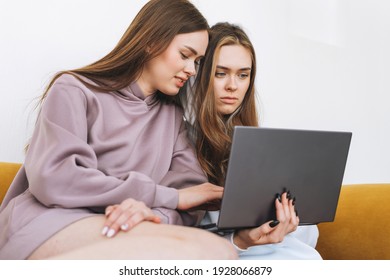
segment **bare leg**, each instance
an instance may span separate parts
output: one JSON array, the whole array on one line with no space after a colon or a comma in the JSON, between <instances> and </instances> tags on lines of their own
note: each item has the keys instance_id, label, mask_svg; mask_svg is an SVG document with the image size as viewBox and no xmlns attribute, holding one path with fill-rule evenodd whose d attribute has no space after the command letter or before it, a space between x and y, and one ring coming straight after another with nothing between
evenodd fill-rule
<instances>
[{"instance_id":1,"label":"bare leg","mask_svg":"<svg viewBox=\"0 0 390 280\"><path fill-rule=\"evenodd\" d=\"M54 259L233 259L237 258L236 252L226 240L203 230L188 227L150 223L144 221L128 232L119 232L114 238L108 238L101 235L102 226L104 222L104 216L94 216L77 221L64 229L52 237L31 254L29 259L45 259L49 258Z\"/></svg>"}]
</instances>

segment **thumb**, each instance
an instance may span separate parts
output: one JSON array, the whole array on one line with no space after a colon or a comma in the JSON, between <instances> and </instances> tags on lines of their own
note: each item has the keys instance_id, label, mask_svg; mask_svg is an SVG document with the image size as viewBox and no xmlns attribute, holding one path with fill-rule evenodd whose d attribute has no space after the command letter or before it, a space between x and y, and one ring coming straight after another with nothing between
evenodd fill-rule
<instances>
[{"instance_id":1,"label":"thumb","mask_svg":"<svg viewBox=\"0 0 390 280\"><path fill-rule=\"evenodd\" d=\"M155 223L159 223L157 224L161 223L161 218L155 215L150 216L152 217L147 218L147 220Z\"/></svg>"},{"instance_id":2,"label":"thumb","mask_svg":"<svg viewBox=\"0 0 390 280\"><path fill-rule=\"evenodd\" d=\"M255 230L252 231L256 239L263 239L267 236L271 234L277 227L277 226L280 222L277 220L271 220L273 221L269 221L263 224Z\"/></svg>"},{"instance_id":3,"label":"thumb","mask_svg":"<svg viewBox=\"0 0 390 280\"><path fill-rule=\"evenodd\" d=\"M280 220L274 220L270 222L269 221L268 225L271 229L275 228L280 222L278 221Z\"/></svg>"}]
</instances>

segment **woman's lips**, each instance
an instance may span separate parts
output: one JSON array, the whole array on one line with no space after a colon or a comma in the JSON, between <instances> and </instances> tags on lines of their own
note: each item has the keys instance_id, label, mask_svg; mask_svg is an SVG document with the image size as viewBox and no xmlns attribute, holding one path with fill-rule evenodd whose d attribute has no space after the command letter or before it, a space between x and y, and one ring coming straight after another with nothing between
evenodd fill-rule
<instances>
[{"instance_id":1,"label":"woman's lips","mask_svg":"<svg viewBox=\"0 0 390 280\"><path fill-rule=\"evenodd\" d=\"M181 88L182 87L183 87L186 81L186 80L179 77L176 77L176 86Z\"/></svg>"},{"instance_id":2,"label":"woman's lips","mask_svg":"<svg viewBox=\"0 0 390 280\"><path fill-rule=\"evenodd\" d=\"M238 98L232 97L222 97L221 100L223 103L228 104L232 104L236 103L237 99Z\"/></svg>"}]
</instances>

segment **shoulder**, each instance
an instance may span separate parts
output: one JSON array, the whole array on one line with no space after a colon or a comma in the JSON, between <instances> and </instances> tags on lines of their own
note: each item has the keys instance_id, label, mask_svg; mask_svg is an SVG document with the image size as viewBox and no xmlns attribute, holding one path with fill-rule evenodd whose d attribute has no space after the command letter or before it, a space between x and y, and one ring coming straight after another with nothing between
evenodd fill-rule
<instances>
[{"instance_id":1,"label":"shoulder","mask_svg":"<svg viewBox=\"0 0 390 280\"><path fill-rule=\"evenodd\" d=\"M83 107L87 107L88 100L94 99L95 94L88 88L86 84L82 82L83 78L69 74L63 74L55 79L48 91L44 102L53 105L63 106L67 103L73 106L77 103L81 103Z\"/></svg>"},{"instance_id":2,"label":"shoulder","mask_svg":"<svg viewBox=\"0 0 390 280\"><path fill-rule=\"evenodd\" d=\"M81 89L87 88L85 82L87 83L91 83L91 81L84 77L82 77L78 75L68 74L67 73L61 75L54 81L53 86L59 85L64 86L73 87L77 87Z\"/></svg>"},{"instance_id":3,"label":"shoulder","mask_svg":"<svg viewBox=\"0 0 390 280\"><path fill-rule=\"evenodd\" d=\"M53 92L60 93L65 93L69 94L70 92L73 96L80 95L88 98L95 96L96 92L89 85L95 86L96 84L90 80L80 75L64 73L62 74L53 81L51 85L48 93Z\"/></svg>"}]
</instances>

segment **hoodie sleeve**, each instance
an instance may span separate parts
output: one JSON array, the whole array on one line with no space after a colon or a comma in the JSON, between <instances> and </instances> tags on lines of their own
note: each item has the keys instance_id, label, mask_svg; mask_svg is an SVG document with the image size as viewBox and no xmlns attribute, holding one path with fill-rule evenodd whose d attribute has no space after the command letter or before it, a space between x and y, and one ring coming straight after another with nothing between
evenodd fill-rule
<instances>
[{"instance_id":1,"label":"hoodie sleeve","mask_svg":"<svg viewBox=\"0 0 390 280\"><path fill-rule=\"evenodd\" d=\"M208 182L206 176L201 169L194 152L193 147L189 141L187 135L187 129L186 131L184 120L181 118L180 130L175 145L172 163L170 169L166 175L159 184L179 189ZM168 209L158 209L159 213L167 223L171 223L185 225L194 225L199 222L202 217L203 217L204 211L198 211L186 212Z\"/></svg>"},{"instance_id":2,"label":"hoodie sleeve","mask_svg":"<svg viewBox=\"0 0 390 280\"><path fill-rule=\"evenodd\" d=\"M88 143L87 109L87 100L82 89L74 85L55 83L49 92L42 107L25 161L25 168L31 193L43 204L49 207L76 208L89 208L102 210L108 205L120 203L124 198L130 197L142 201L150 208L157 208L176 209L178 201L178 193L176 189L164 184L158 184L144 174L138 172L130 171L125 178L119 178L107 175L99 170L96 154Z\"/></svg>"}]
</instances>

